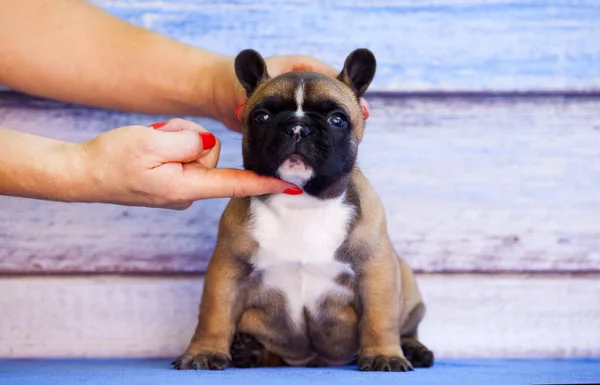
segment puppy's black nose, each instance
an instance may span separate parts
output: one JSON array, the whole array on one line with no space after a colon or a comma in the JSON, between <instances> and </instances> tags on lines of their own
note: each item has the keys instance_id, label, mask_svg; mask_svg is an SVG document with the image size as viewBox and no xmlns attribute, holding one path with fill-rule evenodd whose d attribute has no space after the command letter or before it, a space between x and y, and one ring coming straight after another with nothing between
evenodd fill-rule
<instances>
[{"instance_id":1,"label":"puppy's black nose","mask_svg":"<svg viewBox=\"0 0 600 385\"><path fill-rule=\"evenodd\" d=\"M303 125L297 125L291 127L286 130L286 133L290 136L294 137L296 140L300 140L300 139L305 137L310 134L310 129L307 127Z\"/></svg>"}]
</instances>

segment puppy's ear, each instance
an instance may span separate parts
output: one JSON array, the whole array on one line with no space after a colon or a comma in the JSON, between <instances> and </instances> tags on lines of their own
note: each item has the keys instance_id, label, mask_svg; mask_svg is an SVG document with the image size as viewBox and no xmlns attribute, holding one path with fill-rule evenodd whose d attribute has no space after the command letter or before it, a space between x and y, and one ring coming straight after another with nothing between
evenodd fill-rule
<instances>
[{"instance_id":1,"label":"puppy's ear","mask_svg":"<svg viewBox=\"0 0 600 385\"><path fill-rule=\"evenodd\" d=\"M343 70L337 77L337 79L348 85L358 97L361 97L365 92L373 80L376 70L376 61L375 57L371 51L367 49L361 48L350 53L346 59Z\"/></svg>"},{"instance_id":2,"label":"puppy's ear","mask_svg":"<svg viewBox=\"0 0 600 385\"><path fill-rule=\"evenodd\" d=\"M240 52L235 59L235 70L237 78L245 89L248 97L252 94L259 84L263 81L269 79L266 63L262 57L257 51L251 49L247 49Z\"/></svg>"}]
</instances>

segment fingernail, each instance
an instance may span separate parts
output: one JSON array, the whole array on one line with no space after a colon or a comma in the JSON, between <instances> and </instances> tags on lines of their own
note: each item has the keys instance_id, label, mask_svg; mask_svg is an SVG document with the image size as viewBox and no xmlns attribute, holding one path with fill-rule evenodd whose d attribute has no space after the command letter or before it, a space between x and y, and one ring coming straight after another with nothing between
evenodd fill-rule
<instances>
[{"instance_id":1,"label":"fingernail","mask_svg":"<svg viewBox=\"0 0 600 385\"><path fill-rule=\"evenodd\" d=\"M199 133L200 136L204 150L212 149L216 144L216 139L214 135L210 133Z\"/></svg>"},{"instance_id":2,"label":"fingernail","mask_svg":"<svg viewBox=\"0 0 600 385\"><path fill-rule=\"evenodd\" d=\"M285 190L284 189L284 193L290 195L299 195L303 193L303 191L299 188L289 188Z\"/></svg>"},{"instance_id":3,"label":"fingernail","mask_svg":"<svg viewBox=\"0 0 600 385\"><path fill-rule=\"evenodd\" d=\"M363 105L362 107L363 111L364 119L366 120L368 119L370 115L369 116L369 111L367 107Z\"/></svg>"},{"instance_id":4,"label":"fingernail","mask_svg":"<svg viewBox=\"0 0 600 385\"><path fill-rule=\"evenodd\" d=\"M242 111L246 103L245 101L237 106L235 110L235 114L239 121L242 117Z\"/></svg>"},{"instance_id":5,"label":"fingernail","mask_svg":"<svg viewBox=\"0 0 600 385\"><path fill-rule=\"evenodd\" d=\"M155 129L158 129L166 125L166 122L161 122L153 124L152 124L148 127L151 127Z\"/></svg>"}]
</instances>

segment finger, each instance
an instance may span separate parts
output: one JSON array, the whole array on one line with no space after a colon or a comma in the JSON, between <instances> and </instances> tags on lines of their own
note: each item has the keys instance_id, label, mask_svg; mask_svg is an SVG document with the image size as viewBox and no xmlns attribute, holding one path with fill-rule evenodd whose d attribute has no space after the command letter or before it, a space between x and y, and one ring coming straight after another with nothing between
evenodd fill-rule
<instances>
[{"instance_id":1,"label":"finger","mask_svg":"<svg viewBox=\"0 0 600 385\"><path fill-rule=\"evenodd\" d=\"M206 167L214 168L218 163L220 153L221 143L215 137L215 142L214 146L209 148L210 143L206 143L206 141L212 141L211 135L205 128L200 125L188 120L176 118L164 123L159 123L157 130L165 132L176 132L185 130L190 131L198 132L201 137L201 141L203 142L203 149L201 152L200 156L194 159Z\"/></svg>"},{"instance_id":2,"label":"finger","mask_svg":"<svg viewBox=\"0 0 600 385\"><path fill-rule=\"evenodd\" d=\"M361 96L360 101L361 106L365 107L365 108L369 109L369 105L367 101L367 100L362 97Z\"/></svg>"},{"instance_id":3,"label":"finger","mask_svg":"<svg viewBox=\"0 0 600 385\"><path fill-rule=\"evenodd\" d=\"M310 56L302 56L296 58L294 63L292 65L292 71L303 71L318 72L328 76L335 77L339 74L338 70L331 66L326 64L319 60Z\"/></svg>"},{"instance_id":4,"label":"finger","mask_svg":"<svg viewBox=\"0 0 600 385\"><path fill-rule=\"evenodd\" d=\"M206 168L214 168L217 166L220 156L221 144L218 140L214 147L209 151L204 151L200 157L196 161L190 162L184 165L184 167L188 165Z\"/></svg>"},{"instance_id":5,"label":"finger","mask_svg":"<svg viewBox=\"0 0 600 385\"><path fill-rule=\"evenodd\" d=\"M155 130L150 143L152 151L159 155L162 163L175 162L185 163L194 161L204 157L210 156L210 159L218 159L220 148L220 143L214 135L208 132L202 131L201 132L189 130L173 131L166 131ZM210 154L213 152L217 154Z\"/></svg>"},{"instance_id":6,"label":"finger","mask_svg":"<svg viewBox=\"0 0 600 385\"><path fill-rule=\"evenodd\" d=\"M215 198L220 198L254 196L273 193L283 193L286 189L297 188L297 186L279 179L271 177L261 176L251 171L246 170L210 168L188 167L184 171L184 176L189 186L183 187L197 195L189 199L192 200Z\"/></svg>"},{"instance_id":7,"label":"finger","mask_svg":"<svg viewBox=\"0 0 600 385\"><path fill-rule=\"evenodd\" d=\"M166 122L156 123L150 126L160 131L167 132L174 132L186 130L198 132L210 132L202 126L196 123L189 120L177 118L176 119L172 119Z\"/></svg>"},{"instance_id":8,"label":"finger","mask_svg":"<svg viewBox=\"0 0 600 385\"><path fill-rule=\"evenodd\" d=\"M309 55L289 55L287 56L271 57L266 60L267 62L268 72L274 77L290 71L301 71L318 72L335 78L339 73L336 69Z\"/></svg>"},{"instance_id":9,"label":"finger","mask_svg":"<svg viewBox=\"0 0 600 385\"><path fill-rule=\"evenodd\" d=\"M360 99L360 104L362 108L365 120L369 118L370 114L369 105L367 101L362 96Z\"/></svg>"},{"instance_id":10,"label":"finger","mask_svg":"<svg viewBox=\"0 0 600 385\"><path fill-rule=\"evenodd\" d=\"M174 204L163 206L158 206L160 207L172 210L182 211L187 209L192 206L192 202L185 202L187 203L182 203Z\"/></svg>"}]
</instances>

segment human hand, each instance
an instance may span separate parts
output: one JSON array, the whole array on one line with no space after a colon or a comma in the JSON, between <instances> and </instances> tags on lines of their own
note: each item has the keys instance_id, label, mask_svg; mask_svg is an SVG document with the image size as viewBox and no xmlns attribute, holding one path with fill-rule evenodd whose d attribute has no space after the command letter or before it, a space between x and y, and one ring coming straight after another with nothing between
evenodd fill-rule
<instances>
[{"instance_id":1,"label":"human hand","mask_svg":"<svg viewBox=\"0 0 600 385\"><path fill-rule=\"evenodd\" d=\"M288 189L297 187L279 179L261 176L246 170L216 168L220 153L220 142L204 128L188 120L174 119L165 124L153 125L157 127L133 126L122 127L104 133L83 144L86 174L90 177L87 194L92 196L90 201L139 206L185 209L191 206L194 201L204 199L260 195L270 193L281 193Z\"/></svg>"},{"instance_id":2,"label":"human hand","mask_svg":"<svg viewBox=\"0 0 600 385\"><path fill-rule=\"evenodd\" d=\"M221 122L227 127L240 133L241 129L240 123L235 114L235 108L246 99L246 92L237 78L235 74L234 63L235 57L225 57L219 66L215 78L213 95L215 95L213 117ZM283 55L265 58L269 75L274 77L287 72L294 71L307 71L318 72L331 77L335 77L341 72L313 57L306 55Z\"/></svg>"}]
</instances>

